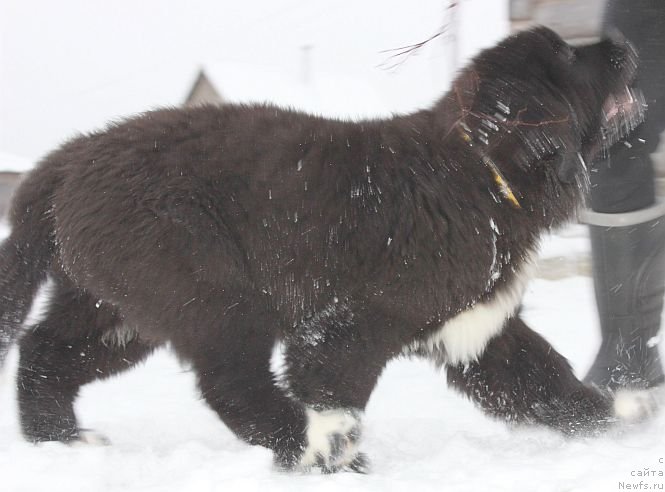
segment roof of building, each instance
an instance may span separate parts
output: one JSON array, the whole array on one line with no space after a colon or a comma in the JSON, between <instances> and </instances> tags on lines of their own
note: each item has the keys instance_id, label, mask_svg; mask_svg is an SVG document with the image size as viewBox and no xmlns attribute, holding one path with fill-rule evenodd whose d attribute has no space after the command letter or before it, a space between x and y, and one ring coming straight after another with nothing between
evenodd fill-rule
<instances>
[{"instance_id":1,"label":"roof of building","mask_svg":"<svg viewBox=\"0 0 665 492\"><path fill-rule=\"evenodd\" d=\"M191 89L205 76L213 86L224 102L237 103L269 103L331 117L349 118L354 119L391 115L389 107L378 92L367 79L357 75L343 75L314 71L305 79L304 74L269 66L262 66L238 62L217 62L204 65Z\"/></svg>"},{"instance_id":2,"label":"roof of building","mask_svg":"<svg viewBox=\"0 0 665 492\"><path fill-rule=\"evenodd\" d=\"M21 173L29 170L33 168L35 163L30 159L2 151L0 151L0 172L12 172Z\"/></svg>"}]
</instances>

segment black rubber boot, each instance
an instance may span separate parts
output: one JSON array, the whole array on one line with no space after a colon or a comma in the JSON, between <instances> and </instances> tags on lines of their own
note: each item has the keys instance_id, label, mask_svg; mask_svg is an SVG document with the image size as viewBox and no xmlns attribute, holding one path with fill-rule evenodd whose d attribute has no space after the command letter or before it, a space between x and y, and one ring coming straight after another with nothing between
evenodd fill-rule
<instances>
[{"instance_id":1,"label":"black rubber boot","mask_svg":"<svg viewBox=\"0 0 665 492\"><path fill-rule=\"evenodd\" d=\"M607 0L602 30L608 34L618 29L633 45L639 54L640 60L636 84L643 92L648 108L646 121L636 129L626 141L615 144L607 155L598 159L592 167L590 206L596 212L589 212L584 219L591 227L594 281L602 334L602 343L598 355L584 381L615 389L626 386L648 387L663 383L664 377L658 350L658 339L665 282L665 204L656 200L652 156L658 148L665 125L665 70L663 46L665 39L665 2L658 0Z\"/></svg>"},{"instance_id":2,"label":"black rubber boot","mask_svg":"<svg viewBox=\"0 0 665 492\"><path fill-rule=\"evenodd\" d=\"M583 381L613 390L624 387L646 388L661 384L665 381L659 353L659 333L665 286L665 217L653 218L646 221L638 221L646 217L641 211L623 214L599 214L610 218L609 222L633 224L616 226L590 225L594 283L602 336L602 342L596 359Z\"/></svg>"}]
</instances>

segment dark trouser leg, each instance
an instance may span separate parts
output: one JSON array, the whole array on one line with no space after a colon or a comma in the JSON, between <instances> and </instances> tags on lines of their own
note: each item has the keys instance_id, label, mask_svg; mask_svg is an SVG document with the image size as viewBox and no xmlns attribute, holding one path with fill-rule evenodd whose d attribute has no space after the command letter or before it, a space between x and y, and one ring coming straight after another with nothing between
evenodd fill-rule
<instances>
[{"instance_id":1,"label":"dark trouser leg","mask_svg":"<svg viewBox=\"0 0 665 492\"><path fill-rule=\"evenodd\" d=\"M18 398L22 430L27 439L34 441L70 441L79 439L81 435L72 406L81 386L92 381L110 376L131 367L151 353L153 348L132 335L124 336L122 331L116 331L122 323L114 309L103 303L98 308L96 299L74 288L65 281L58 281L44 320L27 331L20 341L20 360L17 378Z\"/></svg>"},{"instance_id":2,"label":"dark trouser leg","mask_svg":"<svg viewBox=\"0 0 665 492\"><path fill-rule=\"evenodd\" d=\"M595 209L584 214L583 219L590 227L594 285L601 329L602 344L585 381L613 389L628 386L648 387L662 383L664 379L657 345L665 286L665 205L655 199L652 165L650 155L658 141L658 135L653 135L654 129L647 121L631 136L627 145L621 142L612 148L609 157L595 163L592 174L591 205Z\"/></svg>"},{"instance_id":3,"label":"dark trouser leg","mask_svg":"<svg viewBox=\"0 0 665 492\"><path fill-rule=\"evenodd\" d=\"M544 424L570 435L601 430L612 416L612 401L609 396L583 384L574 375L566 359L559 354L539 335L533 331L517 316L508 320L502 333L490 341L479 360L466 365L446 366L448 381L454 388L463 393L489 414L510 422Z\"/></svg>"},{"instance_id":4,"label":"dark trouser leg","mask_svg":"<svg viewBox=\"0 0 665 492\"><path fill-rule=\"evenodd\" d=\"M585 378L586 382L613 389L626 386L649 387L664 383L664 378L659 353L658 341L665 288L665 218L661 218L619 227L592 225L590 230L592 242L593 275L602 337L602 342L594 363ZM608 218L631 217L636 214L613 214Z\"/></svg>"},{"instance_id":5,"label":"dark trouser leg","mask_svg":"<svg viewBox=\"0 0 665 492\"><path fill-rule=\"evenodd\" d=\"M651 156L658 146L661 134L665 126L665 31L661 28L665 20L665 3L657 0L608 0L604 24L606 29L619 29L635 46L641 58L636 85L643 91L648 107L646 120L628 139L613 146L608 155L592 165L591 212L584 218L591 226L594 283L602 333L601 347L585 381L614 389L624 386L651 386L663 383L663 373L657 343L665 282L664 252L665 248L665 208L656 202Z\"/></svg>"}]
</instances>

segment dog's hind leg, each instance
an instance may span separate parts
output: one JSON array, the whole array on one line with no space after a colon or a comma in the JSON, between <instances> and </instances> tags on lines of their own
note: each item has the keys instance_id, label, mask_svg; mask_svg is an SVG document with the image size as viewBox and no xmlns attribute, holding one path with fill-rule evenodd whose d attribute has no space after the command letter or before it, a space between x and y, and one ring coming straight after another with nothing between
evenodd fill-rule
<instances>
[{"instance_id":1,"label":"dog's hind leg","mask_svg":"<svg viewBox=\"0 0 665 492\"><path fill-rule=\"evenodd\" d=\"M273 450L276 464L285 468L297 468L304 444L306 425L305 408L301 403L289 397L276 382L270 366L279 317L268 309L266 299L238 288L222 289L212 284L200 282L189 291L184 282L179 293L190 292L172 303L178 306L178 326L171 330L173 347L180 357L191 362L203 398L233 432L247 443L266 447Z\"/></svg>"},{"instance_id":2,"label":"dog's hind leg","mask_svg":"<svg viewBox=\"0 0 665 492\"><path fill-rule=\"evenodd\" d=\"M491 340L476 361L446 366L448 383L466 395L490 415L514 422L543 424L557 429L567 434L593 433L604 429L618 417L612 396L585 385L576 378L567 360L553 349L547 341L528 327L519 317L509 318L502 332Z\"/></svg>"},{"instance_id":3,"label":"dog's hind leg","mask_svg":"<svg viewBox=\"0 0 665 492\"><path fill-rule=\"evenodd\" d=\"M83 441L94 442L95 433L79 429L72 405L81 386L94 380L107 377L131 367L151 353L154 347L142 342L131 331L124 334L120 317L113 307L98 300L76 288L67 279L56 279L52 297L41 321L27 329L19 344L20 361L17 377L18 400L22 430L27 439L34 442L53 440L67 442Z\"/></svg>"}]
</instances>

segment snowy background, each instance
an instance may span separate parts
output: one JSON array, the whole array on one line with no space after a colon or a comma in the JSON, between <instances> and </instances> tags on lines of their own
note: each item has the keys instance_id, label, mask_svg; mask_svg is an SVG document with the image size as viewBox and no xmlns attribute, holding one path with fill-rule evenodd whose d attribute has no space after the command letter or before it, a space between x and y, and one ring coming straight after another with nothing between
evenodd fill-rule
<instances>
[{"instance_id":1,"label":"snowy background","mask_svg":"<svg viewBox=\"0 0 665 492\"><path fill-rule=\"evenodd\" d=\"M544 428L512 428L486 417L469 402L445 387L445 375L421 361L399 360L389 365L372 397L366 412L364 438L361 448L372 460L372 474L305 475L280 473L272 467L271 454L265 449L247 446L233 436L200 399L195 388L193 375L180 367L168 351L160 351L139 368L108 381L95 383L84 388L76 407L82 426L103 432L113 443L107 447L69 447L55 442L34 446L23 441L18 430L13 379L17 356L13 352L0 387L0 490L13 492L166 491L337 491L392 491L511 492L618 491L620 482L665 487L665 478L631 476L646 469L665 472L665 445L665 414L651 421L596 439L567 439ZM590 366L599 338L590 277L577 276L555 281L537 279L528 287L523 314L529 323L570 359L580 376ZM579 225L546 240L543 249L545 258L555 254L558 260L581 255L587 242Z\"/></svg>"},{"instance_id":2,"label":"snowy background","mask_svg":"<svg viewBox=\"0 0 665 492\"><path fill-rule=\"evenodd\" d=\"M288 475L273 470L269 451L247 446L235 438L200 400L191 375L165 350L131 373L84 388L76 407L83 426L104 432L113 442L109 447L69 447L54 443L33 446L23 442L18 429L13 377L17 361L13 352L0 381L0 491L254 491L344 490L349 491L620 491L619 482L663 486L665 479L636 477L637 470L663 471L665 417L598 439L569 440L543 429L511 429L482 415L474 406L446 388L444 375L423 362L400 360L388 366L367 408L363 449L372 459L371 475ZM455 65L508 32L507 7L505 0L460 0L454 32L437 39L397 68L386 51L421 41L436 33L448 19L443 0L367 0L360 2L336 0L228 1L196 0L164 2L157 0L97 2L86 0L0 0L0 162L18 162L22 170L70 135L95 129L110 119L162 105L181 105L200 67L223 63L251 63L261 78L261 70L301 71L302 46L311 46L311 68L314 79L329 74L370 83L387 112L411 110L431 103L447 87ZM599 338L590 278L566 275L558 280L536 279L527 290L524 313L525 318L571 360L578 374L583 374L592 361ZM544 242L545 264L576 264L588 256L588 240L580 225ZM326 87L331 99L352 109L359 102L344 88Z\"/></svg>"},{"instance_id":3,"label":"snowy background","mask_svg":"<svg viewBox=\"0 0 665 492\"><path fill-rule=\"evenodd\" d=\"M338 0L222 0L116 0L109 2L82 0L1 0L0 5L0 151L36 160L67 137L100 127L109 120L158 106L182 104L200 69L219 64L243 64L265 85L265 99L275 98L270 73L300 74L303 69L303 46L309 46L307 64L313 80L325 81L328 74L370 86L383 103L383 112L407 111L428 105L445 91L456 66L480 48L489 46L508 32L508 0L462 0L454 11L455 19L452 23L446 0L364 0L360 1ZM440 30L446 24L450 30L396 67L391 50L421 42ZM347 86L338 87L323 84L322 88L337 105L351 108L364 102ZM225 90L227 81L221 77L219 90Z\"/></svg>"}]
</instances>

